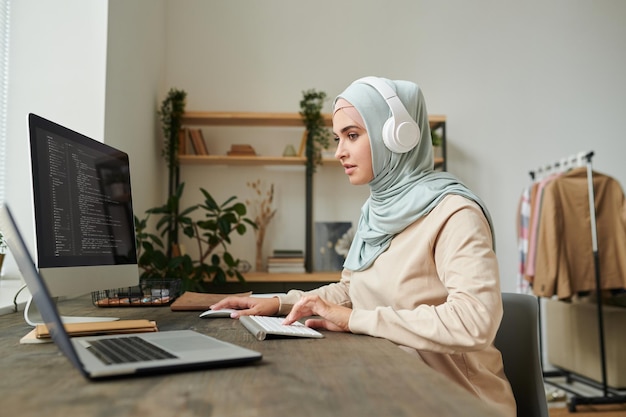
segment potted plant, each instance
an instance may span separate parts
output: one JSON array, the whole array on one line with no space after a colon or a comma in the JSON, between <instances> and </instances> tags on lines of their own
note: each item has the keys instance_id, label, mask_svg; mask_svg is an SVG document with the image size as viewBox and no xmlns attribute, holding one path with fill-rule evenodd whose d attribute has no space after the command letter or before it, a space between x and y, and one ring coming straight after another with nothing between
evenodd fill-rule
<instances>
[{"instance_id":1,"label":"potted plant","mask_svg":"<svg viewBox=\"0 0 626 417\"><path fill-rule=\"evenodd\" d=\"M144 219L135 218L138 253L138 264L142 270L141 279L148 280L177 279L182 281L182 289L204 292L208 289L211 283L225 283L228 277L236 277L240 282L245 280L238 268L240 260L233 257L227 249L231 241L230 235L235 232L240 235L246 234L247 225L256 228L255 222L245 216L247 211L245 204L236 201L236 197L231 197L219 205L205 189L200 189L204 199L203 203L194 205L177 211L185 187L182 182L164 205L147 210ZM173 250L169 255L161 238L169 232L176 225L194 244L197 257L193 258L188 254ZM157 216L156 227L158 234L148 232L148 223L151 216ZM200 220L193 219L190 215L199 210L205 214Z\"/></svg>"},{"instance_id":2,"label":"potted plant","mask_svg":"<svg viewBox=\"0 0 626 417\"><path fill-rule=\"evenodd\" d=\"M162 151L162 155L166 162L168 169L168 197L175 195L179 182L179 171L178 156L180 133L182 122L182 117L184 113L187 93L183 90L171 88L168 93L167 97L164 99L158 112L161 121L164 144ZM166 230L166 250L168 254L177 250L178 240L178 225L174 223L169 225L171 228ZM173 212L178 213L178 208L173 206Z\"/></svg>"},{"instance_id":3,"label":"potted plant","mask_svg":"<svg viewBox=\"0 0 626 417\"><path fill-rule=\"evenodd\" d=\"M323 116L321 112L326 96L325 92L312 89L303 92L303 97L300 103L300 112L306 131L306 188L305 193L306 197L305 220L305 268L307 272L311 272L313 265L313 211L312 206L313 196L313 176L316 165L321 163L323 149L327 149L330 142L331 132L325 124Z\"/></svg>"},{"instance_id":4,"label":"potted plant","mask_svg":"<svg viewBox=\"0 0 626 417\"><path fill-rule=\"evenodd\" d=\"M306 146L307 172L310 176L315 170L315 166L321 163L321 158L322 150L327 149L330 143L331 133L327 126L325 125L324 118L321 111L326 97L326 93L322 91L317 91L314 89L310 89L303 92L303 97L300 103L300 112L306 131Z\"/></svg>"}]
</instances>

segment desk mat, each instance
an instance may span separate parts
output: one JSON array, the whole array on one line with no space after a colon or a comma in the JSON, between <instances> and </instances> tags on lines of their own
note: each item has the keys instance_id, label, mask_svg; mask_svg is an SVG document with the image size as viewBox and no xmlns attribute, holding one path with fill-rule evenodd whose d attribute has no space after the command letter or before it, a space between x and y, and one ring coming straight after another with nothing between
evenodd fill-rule
<instances>
[{"instance_id":1,"label":"desk mat","mask_svg":"<svg viewBox=\"0 0 626 417\"><path fill-rule=\"evenodd\" d=\"M252 292L239 293L233 294L200 293L196 292L186 291L173 302L170 306L172 311L203 311L208 310L210 306L229 296L250 296Z\"/></svg>"}]
</instances>

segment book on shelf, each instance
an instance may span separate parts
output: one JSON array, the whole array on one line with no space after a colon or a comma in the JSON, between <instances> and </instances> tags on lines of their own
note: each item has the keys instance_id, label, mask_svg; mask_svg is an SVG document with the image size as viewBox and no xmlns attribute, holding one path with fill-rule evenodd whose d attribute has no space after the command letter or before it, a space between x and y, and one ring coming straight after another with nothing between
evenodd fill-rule
<instances>
[{"instance_id":1,"label":"book on shelf","mask_svg":"<svg viewBox=\"0 0 626 417\"><path fill-rule=\"evenodd\" d=\"M267 265L269 273L306 273L304 253L302 250L296 250L278 249L273 251L272 255L267 258L268 260Z\"/></svg>"},{"instance_id":2,"label":"book on shelf","mask_svg":"<svg viewBox=\"0 0 626 417\"><path fill-rule=\"evenodd\" d=\"M178 153L179 155L183 155L187 154L187 141L188 133L186 128L182 128L179 130L178 145Z\"/></svg>"},{"instance_id":3,"label":"book on shelf","mask_svg":"<svg viewBox=\"0 0 626 417\"><path fill-rule=\"evenodd\" d=\"M279 258L304 258L304 252L303 250L295 249L277 249L273 251L273 257Z\"/></svg>"},{"instance_id":4,"label":"book on shelf","mask_svg":"<svg viewBox=\"0 0 626 417\"><path fill-rule=\"evenodd\" d=\"M279 257L272 256L268 257L268 264L293 264L304 263L304 258L302 257Z\"/></svg>"},{"instance_id":5,"label":"book on shelf","mask_svg":"<svg viewBox=\"0 0 626 417\"><path fill-rule=\"evenodd\" d=\"M256 156L256 153L254 149L251 145L243 144L233 144L230 149L227 153L228 156Z\"/></svg>"},{"instance_id":6,"label":"book on shelf","mask_svg":"<svg viewBox=\"0 0 626 417\"><path fill-rule=\"evenodd\" d=\"M189 134L191 142L194 152L198 155L209 155L208 150L206 146L206 143L204 139L203 134L201 129L189 129Z\"/></svg>"},{"instance_id":7,"label":"book on shelf","mask_svg":"<svg viewBox=\"0 0 626 417\"><path fill-rule=\"evenodd\" d=\"M295 264L293 265L268 265L268 273L305 273L306 271L304 265Z\"/></svg>"}]
</instances>

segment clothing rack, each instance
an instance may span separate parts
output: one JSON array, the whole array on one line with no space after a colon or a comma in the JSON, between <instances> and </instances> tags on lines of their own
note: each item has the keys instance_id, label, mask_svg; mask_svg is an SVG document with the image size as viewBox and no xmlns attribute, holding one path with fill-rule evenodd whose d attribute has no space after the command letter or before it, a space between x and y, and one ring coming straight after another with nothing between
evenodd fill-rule
<instances>
[{"instance_id":1,"label":"clothing rack","mask_svg":"<svg viewBox=\"0 0 626 417\"><path fill-rule=\"evenodd\" d=\"M592 165L591 161L594 154L593 150L572 155L558 161L551 165L546 165L528 173L533 181L559 171L563 172L571 168L586 165L587 174L590 220L595 277L597 312L597 317L599 337L601 376L601 384L586 378L564 371L543 371L544 378L565 376L567 384L573 380L593 387L602 391L602 396L584 396L568 386L544 379L545 382L572 394L569 406L570 412L576 412L576 405L591 404L615 404L626 403L626 396L621 395L618 391L609 388L607 381L604 322L602 307L602 298L600 269L598 252L596 215ZM543 363L543 351L541 330L540 330L539 339L541 358ZM541 328L541 303L538 297L539 313L539 328Z\"/></svg>"},{"instance_id":2,"label":"clothing rack","mask_svg":"<svg viewBox=\"0 0 626 417\"><path fill-rule=\"evenodd\" d=\"M554 172L561 171L565 171L571 168L580 167L586 164L591 165L591 158L594 154L593 150L586 152L580 152L560 159L552 164L548 164L540 167L533 171L530 171L529 174L532 180L540 179Z\"/></svg>"}]
</instances>

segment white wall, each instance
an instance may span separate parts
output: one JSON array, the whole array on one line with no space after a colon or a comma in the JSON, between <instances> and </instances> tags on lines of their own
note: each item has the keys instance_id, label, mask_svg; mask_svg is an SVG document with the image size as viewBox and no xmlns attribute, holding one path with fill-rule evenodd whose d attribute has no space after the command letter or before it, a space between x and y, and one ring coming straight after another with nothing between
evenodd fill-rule
<instances>
[{"instance_id":1,"label":"white wall","mask_svg":"<svg viewBox=\"0 0 626 417\"><path fill-rule=\"evenodd\" d=\"M27 123L27 112L34 112L127 152L130 158L136 211L141 212L162 202L166 191L163 185L163 163L160 157L161 145L157 132L159 128L156 112L164 86L164 2L160 0L108 1L57 0L53 2L41 0L26 0L12 3L8 146L8 168L7 202L12 208L32 250L35 248ZM4 283L0 289L0 311L10 311L12 298L19 286L19 271L10 255L2 272Z\"/></svg>"},{"instance_id":2,"label":"white wall","mask_svg":"<svg viewBox=\"0 0 626 417\"><path fill-rule=\"evenodd\" d=\"M167 180L164 161L161 155L162 146L160 126L157 113L164 91L167 87L164 83L164 73L166 54L165 44L166 34L164 29L165 9L163 0L109 0L109 23L107 51L105 142L128 153L130 161L134 210L137 215L152 207L163 204L166 194L167 188L163 186Z\"/></svg>"},{"instance_id":3,"label":"white wall","mask_svg":"<svg viewBox=\"0 0 626 417\"><path fill-rule=\"evenodd\" d=\"M517 265L515 214L520 191L529 182L528 171L580 150L595 150L594 167L626 184L626 170L622 161L626 144L619 134L625 130L623 99L626 95L625 2L620 0L478 1L367 0L300 2L281 0L212 2L199 0L125 1L23 0L13 3L13 33L8 142L10 176L7 191L10 204L18 208L20 225L32 234L29 172L27 162L26 113L33 111L73 126L76 130L130 151L136 213L163 201L164 180L159 141L153 142L160 128L154 113L170 86L188 91L188 110L298 111L302 91L313 87L333 97L355 78L370 74L413 80L422 85L431 113L448 115L449 168L485 199L494 217L504 291L515 289ZM245 198L245 182L262 177L270 181L292 175L296 176L277 192L281 204L271 239L279 246L304 239L293 226L304 218L302 202L295 198L305 185L300 173L261 168L251 171L233 168L189 168L197 179L186 187L190 199L202 185L220 200L234 194ZM317 217L326 220L355 218L368 189L349 186L326 166L316 178ZM299 132L261 132L280 143L299 142ZM236 244L245 250L235 255L249 259L252 234ZM228 139L249 139L248 133L229 133ZM209 146L223 146L217 137L210 137Z\"/></svg>"},{"instance_id":4,"label":"white wall","mask_svg":"<svg viewBox=\"0 0 626 417\"><path fill-rule=\"evenodd\" d=\"M27 115L31 112L65 125L102 142L104 127L107 17L107 0L94 0L87 2L80 0L57 0L53 2L42 0L22 0L11 2L11 47L10 52L7 145L7 176L6 199L26 237L32 237L27 243L32 251L35 247L34 242L33 211L29 155ZM17 267L9 256L7 265L3 269L3 276L18 277Z\"/></svg>"},{"instance_id":5,"label":"white wall","mask_svg":"<svg viewBox=\"0 0 626 417\"><path fill-rule=\"evenodd\" d=\"M521 189L529 183L528 171L580 151L595 150L594 167L626 184L626 170L623 159L626 154L624 100L626 93L626 48L622 47L626 34L626 2L616 0L486 1L369 0L296 2L282 0L210 2L201 0L169 1L167 5L166 83L188 91L188 110L277 111L298 111L302 91L311 87L324 91L332 98L354 79L369 74L413 80L422 86L431 113L448 116L449 171L457 175L486 200L494 219L503 290L515 291L518 259L515 216ZM211 168L185 167L189 195L200 185L223 199L241 189L240 197L245 197L245 181L263 177L273 180L267 169ZM324 174L316 178L318 191L326 194L322 205L331 204L338 218L350 213L356 217L366 192L334 187L346 179L332 174L328 182ZM302 206L291 203L278 208L290 221L277 219L276 228L290 232L274 234L280 245L288 234L303 240L294 226L304 217ZM227 132L228 140L252 142L247 133ZM208 132L209 148L224 148L217 135ZM289 139L277 132L260 134L277 137L278 143ZM249 248L237 255L251 259ZM294 191L290 188L280 191L284 196Z\"/></svg>"}]
</instances>

